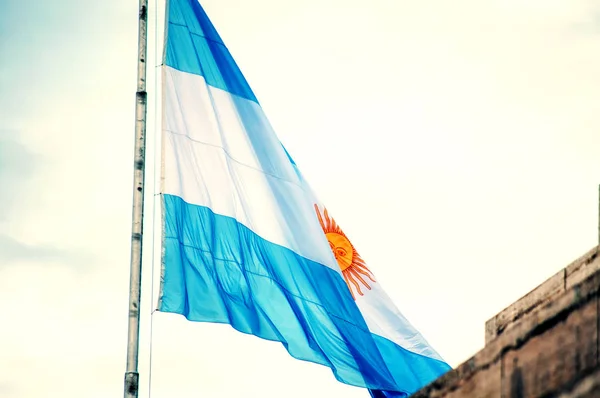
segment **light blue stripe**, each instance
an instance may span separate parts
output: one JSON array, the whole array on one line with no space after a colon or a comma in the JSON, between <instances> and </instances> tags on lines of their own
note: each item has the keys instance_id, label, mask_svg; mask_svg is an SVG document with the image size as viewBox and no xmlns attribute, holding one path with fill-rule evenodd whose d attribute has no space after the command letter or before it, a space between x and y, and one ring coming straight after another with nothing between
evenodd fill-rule
<instances>
[{"instance_id":1,"label":"light blue stripe","mask_svg":"<svg viewBox=\"0 0 600 398\"><path fill-rule=\"evenodd\" d=\"M271 340L282 342L293 357L329 366L339 381L353 385L381 390L413 392L450 369L445 363L406 350L384 338L370 333L342 278L333 270L304 258L285 248L266 241L232 218L218 215L205 207L188 204L176 196L164 195L163 283L160 311L183 314L188 320L231 324L237 330Z\"/></svg>"},{"instance_id":2,"label":"light blue stripe","mask_svg":"<svg viewBox=\"0 0 600 398\"><path fill-rule=\"evenodd\" d=\"M208 84L212 86L258 103L258 101L243 75L206 14L197 0L169 0L166 37L165 65L181 71L203 76Z\"/></svg>"}]
</instances>

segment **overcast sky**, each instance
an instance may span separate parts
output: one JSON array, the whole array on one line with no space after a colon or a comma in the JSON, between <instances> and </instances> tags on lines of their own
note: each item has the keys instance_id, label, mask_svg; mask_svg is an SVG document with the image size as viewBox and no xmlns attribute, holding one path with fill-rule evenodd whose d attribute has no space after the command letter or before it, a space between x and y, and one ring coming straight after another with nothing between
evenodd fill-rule
<instances>
[{"instance_id":1,"label":"overcast sky","mask_svg":"<svg viewBox=\"0 0 600 398\"><path fill-rule=\"evenodd\" d=\"M204 0L203 5L240 66L285 146L399 308L453 367L483 347L484 322L596 244L600 155L600 3L594 0L422 0L382 0L358 1ZM121 396L125 368L137 31L137 0L27 2L19 0L2 0L0 28L0 396L7 398L60 396L64 398ZM325 367L292 359L281 345L238 333L228 326L186 322L181 316L157 313L153 321L152 397L307 397L365 397L367 391L339 384ZM152 265L153 165L149 159L141 363L141 397L148 397ZM154 154L154 103L150 103L149 154ZM150 97L154 96L154 60L148 71ZM150 38L154 38L154 17L152 13Z\"/></svg>"}]
</instances>

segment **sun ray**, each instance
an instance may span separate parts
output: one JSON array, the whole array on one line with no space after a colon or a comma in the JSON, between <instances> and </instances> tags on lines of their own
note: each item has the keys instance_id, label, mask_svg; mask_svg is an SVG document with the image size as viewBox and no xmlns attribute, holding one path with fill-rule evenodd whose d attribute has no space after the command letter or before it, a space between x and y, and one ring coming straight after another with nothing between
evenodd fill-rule
<instances>
[{"instance_id":1,"label":"sun ray","mask_svg":"<svg viewBox=\"0 0 600 398\"><path fill-rule=\"evenodd\" d=\"M326 228L329 230L333 229L332 228L331 220L330 220L327 209L325 207L324 211L324 215L326 220Z\"/></svg>"},{"instance_id":2,"label":"sun ray","mask_svg":"<svg viewBox=\"0 0 600 398\"><path fill-rule=\"evenodd\" d=\"M345 274L348 274L348 278L350 281L354 286L358 292L360 296L361 296L365 295L363 294L357 281L350 276L350 272L348 271L344 271Z\"/></svg>"},{"instance_id":3,"label":"sun ray","mask_svg":"<svg viewBox=\"0 0 600 398\"><path fill-rule=\"evenodd\" d=\"M354 300L356 300L356 292L361 296L364 295L361 284L369 290L373 289L367 279L376 284L374 276L371 272L346 235L337 223L334 218L330 216L327 209L323 207L323 212L320 211L319 206L315 204L314 206L317 213L318 219L340 269L343 277Z\"/></svg>"},{"instance_id":4,"label":"sun ray","mask_svg":"<svg viewBox=\"0 0 600 398\"><path fill-rule=\"evenodd\" d=\"M318 217L318 219L323 230L324 228L325 230L325 225L322 218L321 214L319 210L318 205L315 204L314 206Z\"/></svg>"},{"instance_id":5,"label":"sun ray","mask_svg":"<svg viewBox=\"0 0 600 398\"><path fill-rule=\"evenodd\" d=\"M376 282L372 275L368 269L366 270L362 270L362 269L358 267L353 270L359 273L368 277L372 282Z\"/></svg>"},{"instance_id":6,"label":"sun ray","mask_svg":"<svg viewBox=\"0 0 600 398\"><path fill-rule=\"evenodd\" d=\"M364 266L366 265L364 261L356 251L355 250L354 254L356 257L356 263L360 265Z\"/></svg>"},{"instance_id":7,"label":"sun ray","mask_svg":"<svg viewBox=\"0 0 600 398\"><path fill-rule=\"evenodd\" d=\"M346 272L342 272L343 277L345 281L348 286L349 287L350 285L349 279ZM349 290L351 294L353 299L355 299L354 292L349 288Z\"/></svg>"},{"instance_id":8,"label":"sun ray","mask_svg":"<svg viewBox=\"0 0 600 398\"><path fill-rule=\"evenodd\" d=\"M365 281L355 269L350 269L349 272L350 273L364 285L367 289L371 290L371 288L369 284Z\"/></svg>"}]
</instances>

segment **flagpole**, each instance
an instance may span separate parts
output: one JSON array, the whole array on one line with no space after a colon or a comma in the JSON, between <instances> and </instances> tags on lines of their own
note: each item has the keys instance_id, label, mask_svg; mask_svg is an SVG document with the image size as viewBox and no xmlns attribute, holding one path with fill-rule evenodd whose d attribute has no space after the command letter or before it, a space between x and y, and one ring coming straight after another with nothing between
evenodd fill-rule
<instances>
[{"instance_id":1,"label":"flagpole","mask_svg":"<svg viewBox=\"0 0 600 398\"><path fill-rule=\"evenodd\" d=\"M129 309L126 371L124 381L124 398L137 398L139 384L138 361L140 309L143 218L146 133L146 123L147 103L146 80L147 32L147 0L139 0L138 47L137 88L136 94L134 168L131 247L130 270Z\"/></svg>"}]
</instances>

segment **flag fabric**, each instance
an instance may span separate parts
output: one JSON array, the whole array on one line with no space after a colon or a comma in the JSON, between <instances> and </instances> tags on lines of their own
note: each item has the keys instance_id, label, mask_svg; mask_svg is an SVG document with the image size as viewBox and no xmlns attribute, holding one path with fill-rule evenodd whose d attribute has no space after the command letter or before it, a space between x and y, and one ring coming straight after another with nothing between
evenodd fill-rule
<instances>
[{"instance_id":1,"label":"flag fabric","mask_svg":"<svg viewBox=\"0 0 600 398\"><path fill-rule=\"evenodd\" d=\"M162 144L162 266L159 311L182 314L191 321L227 323L239 331L282 343L291 356L330 367L340 382L369 389L373 397L397 397L406 396L451 369L398 310L382 289L379 282L343 231L307 184L295 163L275 134L253 92L197 0L169 0L168 4L164 60L162 70L163 99Z\"/></svg>"}]
</instances>

